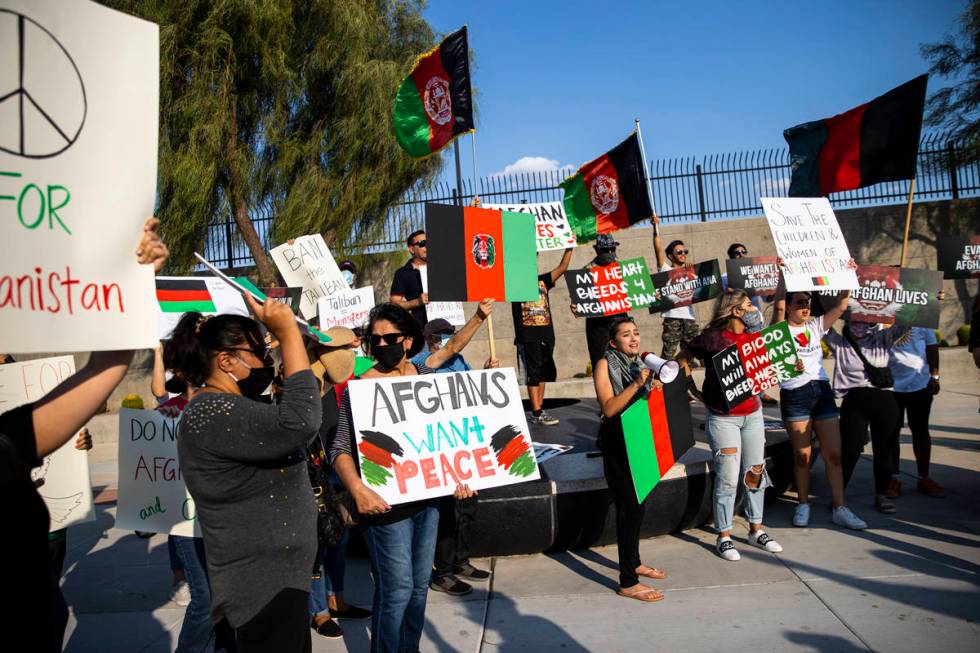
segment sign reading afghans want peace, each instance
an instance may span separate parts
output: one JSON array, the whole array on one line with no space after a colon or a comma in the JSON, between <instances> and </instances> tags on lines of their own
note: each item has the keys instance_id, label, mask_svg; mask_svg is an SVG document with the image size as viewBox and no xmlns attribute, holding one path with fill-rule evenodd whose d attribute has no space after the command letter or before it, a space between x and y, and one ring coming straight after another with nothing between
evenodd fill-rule
<instances>
[{"instance_id":1,"label":"sign reading afghans want peace","mask_svg":"<svg viewBox=\"0 0 980 653\"><path fill-rule=\"evenodd\" d=\"M722 292L722 286L718 260L714 260L707 262L699 263L690 267L684 266L653 274L651 280L655 294L655 301L651 303L648 309L650 313L662 312L674 308L687 306L714 298Z\"/></svg>"},{"instance_id":2,"label":"sign reading afghans want peace","mask_svg":"<svg viewBox=\"0 0 980 653\"><path fill-rule=\"evenodd\" d=\"M352 380L349 386L359 470L363 481L391 505L452 494L460 483L477 490L539 479L539 472L513 368L476 371L391 378Z\"/></svg>"},{"instance_id":3,"label":"sign reading afghans want peace","mask_svg":"<svg viewBox=\"0 0 980 653\"><path fill-rule=\"evenodd\" d=\"M4 326L3 349L16 352L53 352L149 348L156 343L152 266L137 264L135 253L143 222L153 213L156 188L159 46L157 25L90 2L65 2L57 0L4 0L0 15L0 115L0 318Z\"/></svg>"},{"instance_id":4,"label":"sign reading afghans want peace","mask_svg":"<svg viewBox=\"0 0 980 653\"><path fill-rule=\"evenodd\" d=\"M481 204L485 208L509 212L532 213L535 217L536 239L536 252L564 249L577 246L577 239L568 221L562 200L554 202L515 204Z\"/></svg>"},{"instance_id":5,"label":"sign reading afghans want peace","mask_svg":"<svg viewBox=\"0 0 980 653\"><path fill-rule=\"evenodd\" d=\"M940 236L937 243L938 269L942 271L946 279L969 278L980 277L980 236L976 235L968 236Z\"/></svg>"},{"instance_id":6,"label":"sign reading afghans want peace","mask_svg":"<svg viewBox=\"0 0 980 653\"><path fill-rule=\"evenodd\" d=\"M731 409L747 399L800 374L795 368L798 358L796 347L787 323L785 321L765 328L747 341L724 349L711 359L723 392L726 403Z\"/></svg>"},{"instance_id":7,"label":"sign reading afghans want peace","mask_svg":"<svg viewBox=\"0 0 980 653\"><path fill-rule=\"evenodd\" d=\"M783 258L784 266L783 273L788 291L811 291L825 289L841 290L857 288L859 284L853 270L848 267L851 256L829 201L822 198L761 198L762 203L778 255Z\"/></svg>"},{"instance_id":8,"label":"sign reading afghans want peace","mask_svg":"<svg viewBox=\"0 0 980 653\"><path fill-rule=\"evenodd\" d=\"M648 306L655 301L654 288L643 257L613 262L609 265L568 271L564 274L574 312L577 317L609 316Z\"/></svg>"},{"instance_id":9,"label":"sign reading afghans want peace","mask_svg":"<svg viewBox=\"0 0 980 653\"><path fill-rule=\"evenodd\" d=\"M298 286L303 288L300 306L301 317L310 320L317 316L319 298L331 297L350 290L350 286L344 279L330 251L321 235L315 234L300 237L276 247L269 252L272 258L288 286Z\"/></svg>"}]
</instances>

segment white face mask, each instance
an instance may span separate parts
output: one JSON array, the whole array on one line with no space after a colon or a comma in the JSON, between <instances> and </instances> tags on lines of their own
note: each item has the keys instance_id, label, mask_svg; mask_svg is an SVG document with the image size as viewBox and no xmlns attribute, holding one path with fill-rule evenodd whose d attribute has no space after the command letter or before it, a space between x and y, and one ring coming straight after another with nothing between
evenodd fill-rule
<instances>
[{"instance_id":1,"label":"white face mask","mask_svg":"<svg viewBox=\"0 0 980 653\"><path fill-rule=\"evenodd\" d=\"M347 269L341 271L342 276L345 281L349 286L353 286L354 282L354 274L349 270L345 270Z\"/></svg>"},{"instance_id":2,"label":"white face mask","mask_svg":"<svg viewBox=\"0 0 980 653\"><path fill-rule=\"evenodd\" d=\"M440 348L445 347L449 341L452 337L452 334L441 334L440 337Z\"/></svg>"}]
</instances>

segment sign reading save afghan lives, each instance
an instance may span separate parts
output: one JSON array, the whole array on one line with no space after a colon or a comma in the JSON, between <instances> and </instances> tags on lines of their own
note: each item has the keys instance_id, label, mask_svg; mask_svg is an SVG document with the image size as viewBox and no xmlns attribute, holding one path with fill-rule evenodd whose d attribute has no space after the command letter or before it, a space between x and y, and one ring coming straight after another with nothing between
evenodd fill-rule
<instances>
[{"instance_id":1,"label":"sign reading save afghan lives","mask_svg":"<svg viewBox=\"0 0 980 653\"><path fill-rule=\"evenodd\" d=\"M736 406L747 399L800 374L795 367L798 359L796 347L789 329L786 321L765 328L747 341L724 349L711 359L723 392L725 401L730 408Z\"/></svg>"},{"instance_id":2,"label":"sign reading save afghan lives","mask_svg":"<svg viewBox=\"0 0 980 653\"><path fill-rule=\"evenodd\" d=\"M937 296L943 285L943 273L939 271L899 268L888 266L859 265L856 272L861 287L852 291L844 318L864 322L938 328L941 310ZM813 315L822 315L838 303L837 292L820 292L814 294Z\"/></svg>"},{"instance_id":3,"label":"sign reading save afghan lives","mask_svg":"<svg viewBox=\"0 0 980 653\"><path fill-rule=\"evenodd\" d=\"M135 253L145 219L153 213L157 178L159 26L90 2L65 2L57 0L4 0L0 16L0 201L0 319L4 327L3 350L15 352L87 351L152 348L156 342L152 265L138 265Z\"/></svg>"},{"instance_id":4,"label":"sign reading save afghan lives","mask_svg":"<svg viewBox=\"0 0 980 653\"><path fill-rule=\"evenodd\" d=\"M74 524L95 520L87 452L75 449L75 436L57 450L43 459L41 466L31 470L31 479L40 484L37 489L48 509L50 518L49 531L59 530ZM0 365L0 414L40 399L75 372L74 357L69 355L4 364Z\"/></svg>"},{"instance_id":5,"label":"sign reading save afghan lives","mask_svg":"<svg viewBox=\"0 0 980 653\"><path fill-rule=\"evenodd\" d=\"M787 291L811 291L823 289L845 290L858 288L858 283L854 271L849 268L850 253L830 204L826 198L761 198L762 203L778 254L784 261L784 274Z\"/></svg>"},{"instance_id":6,"label":"sign reading save afghan lives","mask_svg":"<svg viewBox=\"0 0 980 653\"><path fill-rule=\"evenodd\" d=\"M588 317L613 315L648 306L655 301L653 285L643 257L618 261L608 265L567 271L564 275L576 317Z\"/></svg>"},{"instance_id":7,"label":"sign reading save afghan lives","mask_svg":"<svg viewBox=\"0 0 980 653\"><path fill-rule=\"evenodd\" d=\"M391 378L352 380L349 386L360 473L365 483L391 505L452 494L458 485L464 483L477 490L539 479L539 472L513 368L497 369Z\"/></svg>"},{"instance_id":8,"label":"sign reading save afghan lives","mask_svg":"<svg viewBox=\"0 0 980 653\"><path fill-rule=\"evenodd\" d=\"M309 320L317 316L318 300L322 297L330 297L350 290L350 286L344 279L328 247L320 234L297 237L293 242L280 245L271 250L270 254L288 286L299 286L303 288L300 309L302 317Z\"/></svg>"},{"instance_id":9,"label":"sign reading save afghan lives","mask_svg":"<svg viewBox=\"0 0 980 653\"><path fill-rule=\"evenodd\" d=\"M707 262L699 263L690 268L683 266L651 275L651 282L655 290L655 300L649 307L649 313L656 313L712 299L722 292L722 287L718 261L714 260Z\"/></svg>"},{"instance_id":10,"label":"sign reading save afghan lives","mask_svg":"<svg viewBox=\"0 0 980 653\"><path fill-rule=\"evenodd\" d=\"M980 277L980 235L970 236L939 236L937 248L938 260L938 268L944 272L944 276L949 279L964 278L975 278Z\"/></svg>"},{"instance_id":11,"label":"sign reading save afghan lives","mask_svg":"<svg viewBox=\"0 0 980 653\"><path fill-rule=\"evenodd\" d=\"M320 328L324 331L335 326L345 327L351 329L366 326L370 311L375 305L374 286L366 286L327 297L321 297L318 302L319 320Z\"/></svg>"},{"instance_id":12,"label":"sign reading save afghan lives","mask_svg":"<svg viewBox=\"0 0 980 653\"><path fill-rule=\"evenodd\" d=\"M777 257L753 257L751 258L730 259L726 261L728 288L744 290L749 296L758 296L767 297L775 294L779 281L780 273L777 263Z\"/></svg>"},{"instance_id":13,"label":"sign reading save afghan lives","mask_svg":"<svg viewBox=\"0 0 980 653\"><path fill-rule=\"evenodd\" d=\"M485 208L510 212L531 213L535 216L536 238L536 251L540 252L564 249L577 246L577 239L569 224L562 201L524 204L481 204Z\"/></svg>"},{"instance_id":14,"label":"sign reading save afghan lives","mask_svg":"<svg viewBox=\"0 0 980 653\"><path fill-rule=\"evenodd\" d=\"M155 410L121 409L119 415L118 460L118 497L115 527L120 529L201 537L193 500L186 489L181 473L177 450L178 417L167 417Z\"/></svg>"}]
</instances>

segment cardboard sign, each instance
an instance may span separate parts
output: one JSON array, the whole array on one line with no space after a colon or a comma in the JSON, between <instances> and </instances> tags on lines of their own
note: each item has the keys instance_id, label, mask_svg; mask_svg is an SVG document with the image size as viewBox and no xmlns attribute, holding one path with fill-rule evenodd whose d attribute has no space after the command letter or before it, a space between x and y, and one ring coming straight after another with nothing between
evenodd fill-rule
<instances>
[{"instance_id":1,"label":"cardboard sign","mask_svg":"<svg viewBox=\"0 0 980 653\"><path fill-rule=\"evenodd\" d=\"M199 312L205 315L230 314L251 316L240 292L219 277L157 277L155 281L156 285L157 311L157 329L160 340L169 339L174 328L186 312Z\"/></svg>"},{"instance_id":2,"label":"cardboard sign","mask_svg":"<svg viewBox=\"0 0 980 653\"><path fill-rule=\"evenodd\" d=\"M272 249L270 254L287 285L302 287L303 291L300 305L300 314L308 320L317 316L318 302L321 297L330 297L350 290L350 286L344 279L328 247L320 234L297 237L292 244L286 243Z\"/></svg>"},{"instance_id":3,"label":"cardboard sign","mask_svg":"<svg viewBox=\"0 0 980 653\"><path fill-rule=\"evenodd\" d=\"M729 288L743 290L750 296L770 297L775 294L779 282L780 272L776 262L778 257L751 257L753 258L730 259L726 260L727 282Z\"/></svg>"},{"instance_id":4,"label":"cardboard sign","mask_svg":"<svg viewBox=\"0 0 980 653\"><path fill-rule=\"evenodd\" d=\"M354 290L348 291L329 297L321 297L318 302L320 328L324 330L334 326L340 326L352 329L365 326L371 309L375 306L374 286L367 286Z\"/></svg>"},{"instance_id":5,"label":"cardboard sign","mask_svg":"<svg viewBox=\"0 0 980 653\"><path fill-rule=\"evenodd\" d=\"M655 302L654 288L643 257L621 261L617 261L609 265L568 271L564 275L576 317L589 317L614 315L645 307Z\"/></svg>"},{"instance_id":6,"label":"cardboard sign","mask_svg":"<svg viewBox=\"0 0 980 653\"><path fill-rule=\"evenodd\" d=\"M858 283L854 271L848 267L851 256L830 204L826 198L761 198L762 203L778 254L784 261L784 274L787 291L811 291L825 289L841 290L858 288Z\"/></svg>"},{"instance_id":7,"label":"cardboard sign","mask_svg":"<svg viewBox=\"0 0 980 653\"><path fill-rule=\"evenodd\" d=\"M692 268L682 267L656 273L650 277L655 291L655 300L649 307L649 313L656 313L701 302L714 298L722 292L722 286L718 260L695 264Z\"/></svg>"},{"instance_id":8,"label":"cardboard sign","mask_svg":"<svg viewBox=\"0 0 980 653\"><path fill-rule=\"evenodd\" d=\"M934 329L939 327L941 309L937 295L942 288L943 273L939 271L898 268L887 266L859 265L856 272L860 285L858 289L851 291L851 297L843 318L864 322L924 327ZM812 312L815 316L824 314L838 303L837 292L819 292L813 294Z\"/></svg>"},{"instance_id":9,"label":"cardboard sign","mask_svg":"<svg viewBox=\"0 0 980 653\"><path fill-rule=\"evenodd\" d=\"M79 523L95 520L87 452L75 449L75 436L69 441L57 450L44 458L41 466L31 471L31 479L42 484L37 488L48 509L50 517L49 530L54 531ZM0 365L0 413L40 399L75 372L74 358L70 356L53 357Z\"/></svg>"},{"instance_id":10,"label":"cardboard sign","mask_svg":"<svg viewBox=\"0 0 980 653\"><path fill-rule=\"evenodd\" d=\"M145 219L153 214L156 196L159 45L158 26L92 2L64 2L57 0L4 0L0 14L0 70L0 288L0 319L4 328L3 349L9 352L58 352L152 348L156 343L152 266L137 264L135 253Z\"/></svg>"},{"instance_id":11,"label":"cardboard sign","mask_svg":"<svg viewBox=\"0 0 980 653\"><path fill-rule=\"evenodd\" d=\"M944 277L948 279L967 278L980 278L980 234L971 236L939 236L937 245L938 267L944 273Z\"/></svg>"},{"instance_id":12,"label":"cardboard sign","mask_svg":"<svg viewBox=\"0 0 980 653\"><path fill-rule=\"evenodd\" d=\"M201 533L196 517L196 509L182 478L177 449L178 418L167 417L157 411L148 410L121 409L119 415L118 461L118 498L115 528L200 537Z\"/></svg>"},{"instance_id":13,"label":"cardboard sign","mask_svg":"<svg viewBox=\"0 0 980 653\"><path fill-rule=\"evenodd\" d=\"M461 326L465 324L467 320L463 310L463 303L456 301L448 301L434 302L430 301L426 306L426 312L427 320L431 321L435 319L444 319L454 326ZM428 293L428 287L427 266L423 266L419 268L424 293Z\"/></svg>"},{"instance_id":14,"label":"cardboard sign","mask_svg":"<svg viewBox=\"0 0 980 653\"><path fill-rule=\"evenodd\" d=\"M729 408L736 406L751 397L801 374L795 367L798 359L796 347L789 330L788 323L784 321L763 329L751 339L739 345L733 345L721 351L711 359L723 392L725 401Z\"/></svg>"},{"instance_id":15,"label":"cardboard sign","mask_svg":"<svg viewBox=\"0 0 980 653\"><path fill-rule=\"evenodd\" d=\"M577 239L569 224L562 201L527 204L481 204L484 208L521 213L531 213L535 216L536 238L536 251L540 252L564 249L577 246Z\"/></svg>"},{"instance_id":16,"label":"cardboard sign","mask_svg":"<svg viewBox=\"0 0 980 653\"><path fill-rule=\"evenodd\" d=\"M539 472L513 367L497 369L351 381L348 386L357 444L360 474L365 483L391 505L453 494L458 484L466 483L475 490L518 483L539 478Z\"/></svg>"}]
</instances>

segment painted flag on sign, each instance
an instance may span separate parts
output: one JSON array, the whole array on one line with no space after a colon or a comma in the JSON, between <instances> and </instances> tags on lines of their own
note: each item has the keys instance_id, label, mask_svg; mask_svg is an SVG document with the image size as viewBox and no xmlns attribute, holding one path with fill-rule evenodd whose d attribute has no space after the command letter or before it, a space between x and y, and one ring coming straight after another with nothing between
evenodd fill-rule
<instances>
[{"instance_id":1,"label":"painted flag on sign","mask_svg":"<svg viewBox=\"0 0 980 653\"><path fill-rule=\"evenodd\" d=\"M192 312L211 313L216 312L215 303L204 279L193 278L181 279L157 277L156 282L156 294L161 310L166 313L179 313Z\"/></svg>"}]
</instances>

